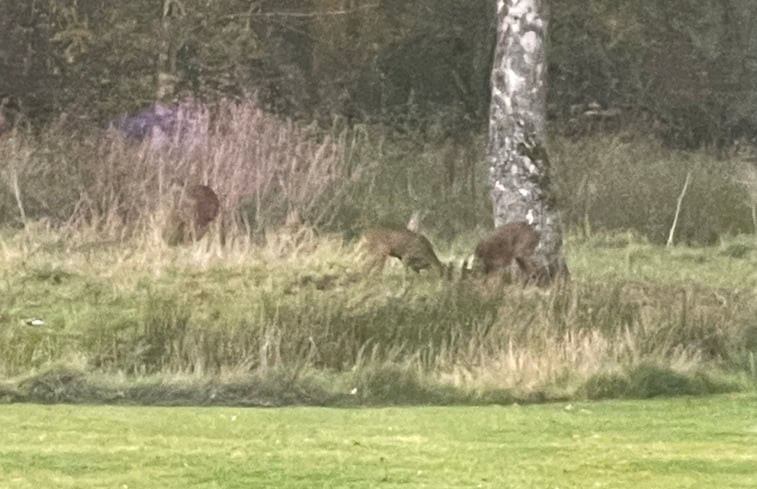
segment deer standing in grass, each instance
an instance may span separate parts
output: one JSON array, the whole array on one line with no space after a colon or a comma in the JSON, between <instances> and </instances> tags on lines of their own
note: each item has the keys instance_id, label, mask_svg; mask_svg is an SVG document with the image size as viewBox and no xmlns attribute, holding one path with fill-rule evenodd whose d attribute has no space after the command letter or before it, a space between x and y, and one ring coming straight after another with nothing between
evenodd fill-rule
<instances>
[{"instance_id":1,"label":"deer standing in grass","mask_svg":"<svg viewBox=\"0 0 757 489\"><path fill-rule=\"evenodd\" d=\"M496 272L504 273L510 270L514 260L521 272L525 282L535 279L536 268L533 262L532 257L540 238L539 233L535 231L531 225L523 221L506 224L496 229L490 234L479 242L475 249L474 269L486 275L490 275Z\"/></svg>"},{"instance_id":2,"label":"deer standing in grass","mask_svg":"<svg viewBox=\"0 0 757 489\"><path fill-rule=\"evenodd\" d=\"M169 245L173 246L183 242L200 240L207 232L212 221L218 216L220 204L217 194L207 185L190 185L180 195L169 216L164 236Z\"/></svg>"},{"instance_id":3,"label":"deer standing in grass","mask_svg":"<svg viewBox=\"0 0 757 489\"><path fill-rule=\"evenodd\" d=\"M410 269L417 273L427 268L436 268L443 277L445 273L445 268L438 258L429 240L417 231L419 226L420 214L415 212L408 223L408 229L384 227L366 229L362 236L362 248L369 256L366 273L370 273L375 270L382 271L387 258L392 257L400 259L406 268Z\"/></svg>"}]
</instances>

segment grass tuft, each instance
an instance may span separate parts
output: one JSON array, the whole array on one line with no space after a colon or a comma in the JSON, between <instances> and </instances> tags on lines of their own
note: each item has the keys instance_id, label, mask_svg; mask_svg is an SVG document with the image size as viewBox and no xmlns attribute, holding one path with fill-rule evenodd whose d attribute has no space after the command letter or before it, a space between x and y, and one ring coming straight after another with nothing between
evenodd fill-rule
<instances>
[{"instance_id":1,"label":"grass tuft","mask_svg":"<svg viewBox=\"0 0 757 489\"><path fill-rule=\"evenodd\" d=\"M671 368L661 367L646 363L630 368L625 373L611 372L600 373L592 376L585 381L577 391L579 397L592 400L617 398L644 399L663 396L667 397L687 395L708 395L740 391L744 387L740 383L722 376L715 376L699 371L691 373L675 371Z\"/></svg>"}]
</instances>

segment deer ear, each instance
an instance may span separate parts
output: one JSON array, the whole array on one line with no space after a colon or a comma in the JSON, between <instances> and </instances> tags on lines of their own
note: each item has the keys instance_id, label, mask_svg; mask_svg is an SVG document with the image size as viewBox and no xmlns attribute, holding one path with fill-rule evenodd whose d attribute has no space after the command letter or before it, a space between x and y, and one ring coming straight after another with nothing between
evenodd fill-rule
<instances>
[{"instance_id":1,"label":"deer ear","mask_svg":"<svg viewBox=\"0 0 757 489\"><path fill-rule=\"evenodd\" d=\"M422 211L417 209L412 212L412 213L406 227L409 230L415 232L419 232L421 225L422 218L426 215L426 211Z\"/></svg>"},{"instance_id":2,"label":"deer ear","mask_svg":"<svg viewBox=\"0 0 757 489\"><path fill-rule=\"evenodd\" d=\"M469 271L468 266L468 260L466 259L462 261L461 268L461 273L460 277L462 281L463 280L467 277Z\"/></svg>"}]
</instances>

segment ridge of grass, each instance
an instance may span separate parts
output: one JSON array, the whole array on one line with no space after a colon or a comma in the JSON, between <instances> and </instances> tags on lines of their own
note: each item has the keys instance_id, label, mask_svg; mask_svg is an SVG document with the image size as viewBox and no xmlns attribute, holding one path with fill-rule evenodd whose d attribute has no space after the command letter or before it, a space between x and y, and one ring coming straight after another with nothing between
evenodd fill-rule
<instances>
[{"instance_id":1,"label":"ridge of grass","mask_svg":"<svg viewBox=\"0 0 757 489\"><path fill-rule=\"evenodd\" d=\"M6 398L45 402L117 402L120 397L136 403L208 403L212 389L221 389L229 404L476 403L486 399L497 402L709 393L753 388L757 374L754 370L754 331L757 255L745 239L711 248L664 249L631 240L619 245L606 241L569 239L566 248L574 279L567 287L550 289L492 288L476 281L443 281L429 274L407 275L394 263L381 275L364 277L355 247L334 236L313 238L294 250L269 246L206 248L204 243L178 249L150 248L131 243L77 251L77 245L30 253L6 243L0 280L0 375L7 379L40 377L62 366L83 374L59 388L14 389ZM91 380L98 375L125 378L137 386L142 378L162 378L155 385L131 391L121 386L115 393ZM455 242L439 250L445 260L462 260ZM171 386L169 380L182 375L191 385ZM162 387L169 395L165 399L153 393ZM638 263L628 256L645 255ZM240 387L227 379L243 379Z\"/></svg>"}]
</instances>

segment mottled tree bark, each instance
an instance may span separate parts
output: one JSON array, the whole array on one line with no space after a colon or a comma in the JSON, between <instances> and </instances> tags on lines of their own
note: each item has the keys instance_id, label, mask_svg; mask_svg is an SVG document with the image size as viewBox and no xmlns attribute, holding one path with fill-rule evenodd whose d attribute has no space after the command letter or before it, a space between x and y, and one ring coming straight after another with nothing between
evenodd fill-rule
<instances>
[{"instance_id":1,"label":"mottled tree bark","mask_svg":"<svg viewBox=\"0 0 757 489\"><path fill-rule=\"evenodd\" d=\"M171 39L172 21L173 17L185 15L183 4L178 0L163 0L163 5L161 21L161 28L158 49L156 95L156 100L163 100L174 94L176 82L176 51Z\"/></svg>"},{"instance_id":2,"label":"mottled tree bark","mask_svg":"<svg viewBox=\"0 0 757 489\"><path fill-rule=\"evenodd\" d=\"M540 233L540 241L534 253L533 260L541 283L550 282L559 275L567 276L567 269L562 253L562 235L559 216L550 183L550 164L547 152L546 121L546 46L548 21L547 0L497 0L498 31L492 71L492 90L488 152L491 192L494 208L495 226L499 227L510 222L527 221Z\"/></svg>"}]
</instances>

